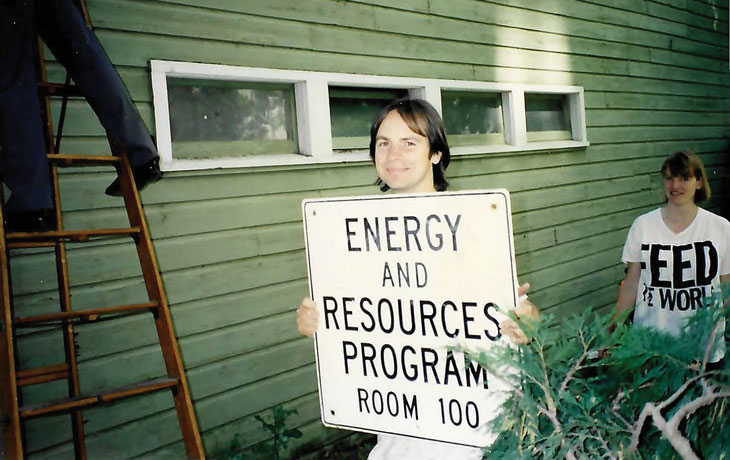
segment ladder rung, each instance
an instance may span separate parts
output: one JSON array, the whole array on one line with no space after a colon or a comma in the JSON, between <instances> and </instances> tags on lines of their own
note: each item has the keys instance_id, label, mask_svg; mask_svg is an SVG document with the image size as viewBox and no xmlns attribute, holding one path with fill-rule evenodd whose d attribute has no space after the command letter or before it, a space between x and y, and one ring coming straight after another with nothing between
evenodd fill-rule
<instances>
[{"instance_id":1,"label":"ladder rung","mask_svg":"<svg viewBox=\"0 0 730 460\"><path fill-rule=\"evenodd\" d=\"M20 242L8 243L7 245L9 249L37 248L48 247L54 247L58 244L54 241L42 241L44 242L36 241L31 242Z\"/></svg>"},{"instance_id":2,"label":"ladder rung","mask_svg":"<svg viewBox=\"0 0 730 460\"><path fill-rule=\"evenodd\" d=\"M156 300L151 302L93 309L82 310L63 312L41 315L25 317L19 317L14 320L15 326L33 326L65 319L79 319L85 322L95 321L106 315L120 314L125 313L140 313L146 310L158 309L159 304Z\"/></svg>"},{"instance_id":3,"label":"ladder rung","mask_svg":"<svg viewBox=\"0 0 730 460\"><path fill-rule=\"evenodd\" d=\"M6 234L7 246L11 249L34 247L31 242L39 242L38 247L49 246L45 243L49 241L58 241L62 240L74 242L84 242L92 238L119 236L134 236L140 234L140 227L131 227L129 228L120 228L89 230L72 230L37 232L19 232Z\"/></svg>"},{"instance_id":4,"label":"ladder rung","mask_svg":"<svg viewBox=\"0 0 730 460\"><path fill-rule=\"evenodd\" d=\"M17 384L19 387L69 378L69 366L66 362L61 364L51 365L40 367L16 371Z\"/></svg>"},{"instance_id":5,"label":"ladder rung","mask_svg":"<svg viewBox=\"0 0 730 460\"><path fill-rule=\"evenodd\" d=\"M79 89L76 85L67 85L63 83L37 82L39 89L43 95L48 96L60 96L81 97L82 95Z\"/></svg>"},{"instance_id":6,"label":"ladder rung","mask_svg":"<svg viewBox=\"0 0 730 460\"><path fill-rule=\"evenodd\" d=\"M121 162L121 157L110 155L79 155L57 154L48 154L47 156L50 161L58 166L93 166L114 165Z\"/></svg>"},{"instance_id":7,"label":"ladder rung","mask_svg":"<svg viewBox=\"0 0 730 460\"><path fill-rule=\"evenodd\" d=\"M19 408L20 417L25 419L29 418L66 412L75 409L79 409L104 404L131 397L166 389L174 388L179 385L179 380L175 378L164 377L112 389L97 393L62 399L24 406Z\"/></svg>"}]
</instances>

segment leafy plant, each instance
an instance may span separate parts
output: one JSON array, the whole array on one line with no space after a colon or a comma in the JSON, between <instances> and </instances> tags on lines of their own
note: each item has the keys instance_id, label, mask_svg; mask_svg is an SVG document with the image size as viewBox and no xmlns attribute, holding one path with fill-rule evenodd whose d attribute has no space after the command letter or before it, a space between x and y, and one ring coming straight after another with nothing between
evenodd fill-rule
<instances>
[{"instance_id":1,"label":"leafy plant","mask_svg":"<svg viewBox=\"0 0 730 460\"><path fill-rule=\"evenodd\" d=\"M243 448L241 443L239 434L236 434L230 442L226 450L222 453L221 458L228 460L244 460L248 457L241 452Z\"/></svg>"},{"instance_id":2,"label":"leafy plant","mask_svg":"<svg viewBox=\"0 0 730 460\"><path fill-rule=\"evenodd\" d=\"M726 340L722 333L729 306L721 304L719 295L708 301L688 323L681 337L674 337L649 329L620 324L609 332L616 319L608 315L593 315L590 311L559 320L546 313L533 322L523 322L515 318L532 342L519 347L501 346L491 348L488 352L469 355L512 389L492 427L500 435L486 453L485 458L527 459L538 458L594 459L651 458L714 459L727 457L730 452L730 413L727 406L730 401L729 370L707 364L714 343Z\"/></svg>"},{"instance_id":3,"label":"leafy plant","mask_svg":"<svg viewBox=\"0 0 730 460\"><path fill-rule=\"evenodd\" d=\"M254 416L270 434L272 438L271 452L274 460L281 460L280 452L286 449L291 438L299 438L303 435L299 429L287 428L286 420L289 416L297 413L297 409L286 409L281 405L277 405L272 410L273 421L269 422L259 415Z\"/></svg>"},{"instance_id":4,"label":"leafy plant","mask_svg":"<svg viewBox=\"0 0 730 460\"><path fill-rule=\"evenodd\" d=\"M287 420L289 416L297 413L297 409L286 409L280 404L271 409L271 421L268 421L258 414L254 417L271 436L270 442L259 444L244 450L238 434L234 436L222 457L228 460L246 460L256 458L263 458L277 460L281 460L283 451L285 451L290 440L294 438L299 438L303 435L300 430L287 427Z\"/></svg>"}]
</instances>

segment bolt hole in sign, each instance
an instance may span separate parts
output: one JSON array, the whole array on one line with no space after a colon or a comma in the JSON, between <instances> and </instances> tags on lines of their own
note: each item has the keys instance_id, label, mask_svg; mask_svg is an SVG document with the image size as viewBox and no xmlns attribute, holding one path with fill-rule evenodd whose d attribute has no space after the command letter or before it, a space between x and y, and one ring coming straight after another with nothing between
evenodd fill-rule
<instances>
[{"instance_id":1,"label":"bolt hole in sign","mask_svg":"<svg viewBox=\"0 0 730 460\"><path fill-rule=\"evenodd\" d=\"M496 436L485 425L496 416L507 389L476 363L467 361L462 353L448 351L455 346L472 351L482 350L501 340L497 307L512 308L516 303L516 278L509 194L505 189L409 195L389 195L303 200L304 227L311 297L319 310L319 325L315 345L322 422L327 426L375 433L395 434L478 447L489 445Z\"/></svg>"}]
</instances>

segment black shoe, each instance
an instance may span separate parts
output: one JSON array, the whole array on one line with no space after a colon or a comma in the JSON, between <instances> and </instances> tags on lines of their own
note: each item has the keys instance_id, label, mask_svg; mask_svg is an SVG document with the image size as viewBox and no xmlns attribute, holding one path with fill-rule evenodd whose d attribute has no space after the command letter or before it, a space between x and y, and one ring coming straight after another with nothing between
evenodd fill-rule
<instances>
[{"instance_id":1,"label":"black shoe","mask_svg":"<svg viewBox=\"0 0 730 460\"><path fill-rule=\"evenodd\" d=\"M154 158L146 163L132 168L132 172L138 192L145 188L148 184L156 182L162 178L162 173L159 167L159 158ZM122 197L122 194L119 179L118 177L106 188L105 193L110 196Z\"/></svg>"},{"instance_id":2,"label":"black shoe","mask_svg":"<svg viewBox=\"0 0 730 460\"><path fill-rule=\"evenodd\" d=\"M7 233L24 232L42 232L56 230L55 213L53 209L37 209L10 213L6 213L4 221L5 229Z\"/></svg>"}]
</instances>

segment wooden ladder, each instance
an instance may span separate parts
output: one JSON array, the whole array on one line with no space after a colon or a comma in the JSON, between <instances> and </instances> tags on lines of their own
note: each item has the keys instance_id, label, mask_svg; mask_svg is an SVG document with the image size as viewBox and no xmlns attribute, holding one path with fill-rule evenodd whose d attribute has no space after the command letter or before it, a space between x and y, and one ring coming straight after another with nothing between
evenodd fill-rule
<instances>
[{"instance_id":1,"label":"wooden ladder","mask_svg":"<svg viewBox=\"0 0 730 460\"><path fill-rule=\"evenodd\" d=\"M0 390L2 397L3 430L6 459L22 459L24 455L24 421L36 417L66 413L70 414L76 459L87 459L82 413L84 409L166 389L171 390L187 455L190 459L204 459L204 453L168 306L154 250L130 164L125 153L112 144L113 156L63 155L58 152L67 97L79 94L68 78L63 85L47 82L42 46L39 39L39 91L45 102L43 109L46 125L45 135L53 186L56 226L53 231L6 233L0 223L0 333ZM90 394L82 394L77 363L76 324L111 319L150 312L154 319L167 376ZM134 240L149 301L137 304L79 310L72 309L66 251L66 242L85 242L104 237L130 237ZM118 174L130 227L95 230L64 230L63 225L59 189L58 167L113 166ZM60 312L34 316L14 316L9 257L11 249L54 248L60 303ZM16 330L22 327L46 327L56 325L62 329L65 362L29 369L18 369ZM69 397L31 405L22 405L21 387L67 379ZM62 108L55 145L49 101L52 96L63 96ZM89 24L84 1L76 2ZM0 206L0 222L2 222L2 206Z\"/></svg>"}]
</instances>

